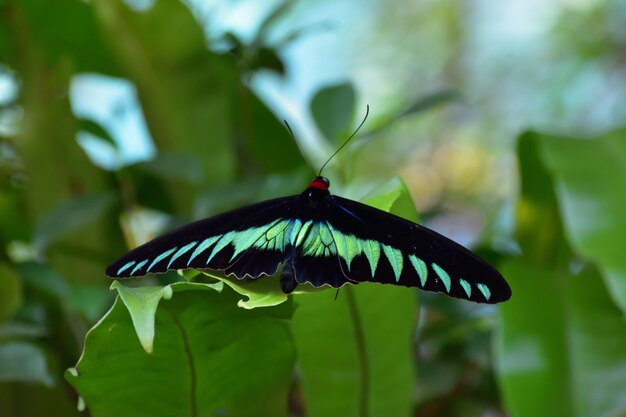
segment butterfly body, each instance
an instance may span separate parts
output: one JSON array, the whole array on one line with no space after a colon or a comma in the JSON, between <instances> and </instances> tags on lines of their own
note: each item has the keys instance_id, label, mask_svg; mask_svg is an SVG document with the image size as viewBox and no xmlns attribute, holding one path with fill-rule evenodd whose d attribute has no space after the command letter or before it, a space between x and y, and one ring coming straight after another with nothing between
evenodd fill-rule
<instances>
[{"instance_id":1,"label":"butterfly body","mask_svg":"<svg viewBox=\"0 0 626 417\"><path fill-rule=\"evenodd\" d=\"M329 181L323 177L316 177L302 194L262 202L193 223L157 238L129 252L107 269L107 275L116 278L133 277L175 269L202 269L221 270L240 279L274 275L282 264L280 283L283 292L290 293L300 284L309 283L316 287L327 285L338 288L347 283L373 282L419 288L481 303L497 303L510 298L511 291L503 277L494 269L464 247L433 231L402 218L354 201L333 195L329 191Z\"/></svg>"}]
</instances>

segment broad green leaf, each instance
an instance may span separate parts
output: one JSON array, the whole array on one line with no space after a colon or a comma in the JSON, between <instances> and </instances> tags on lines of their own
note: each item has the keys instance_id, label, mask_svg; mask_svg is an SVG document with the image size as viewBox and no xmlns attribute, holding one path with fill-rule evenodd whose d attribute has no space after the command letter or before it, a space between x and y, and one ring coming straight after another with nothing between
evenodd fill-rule
<instances>
[{"instance_id":1,"label":"broad green leaf","mask_svg":"<svg viewBox=\"0 0 626 417\"><path fill-rule=\"evenodd\" d=\"M12 317L14 312L20 305L22 301L22 287L15 270L8 264L0 263L0 326Z\"/></svg>"},{"instance_id":2,"label":"broad green leaf","mask_svg":"<svg viewBox=\"0 0 626 417\"><path fill-rule=\"evenodd\" d=\"M626 130L620 130L592 139L579 139L565 138L536 134L541 143L546 166L554 178L561 213L567 236L576 252L597 264L602 272L613 297L620 307L626 312L626 257L623 252L623 244L626 231Z\"/></svg>"},{"instance_id":3,"label":"broad green leaf","mask_svg":"<svg viewBox=\"0 0 626 417\"><path fill-rule=\"evenodd\" d=\"M310 103L310 107L312 114L317 126L328 141L332 143L341 143L350 130L355 108L355 94L354 89L351 83L343 83L325 87L319 90L315 95Z\"/></svg>"},{"instance_id":4,"label":"broad green leaf","mask_svg":"<svg viewBox=\"0 0 626 417\"><path fill-rule=\"evenodd\" d=\"M35 245L41 250L45 250L48 245L69 234L99 220L107 214L111 209L116 201L115 195L111 193L90 193L61 203L40 217L35 226L34 237Z\"/></svg>"},{"instance_id":5,"label":"broad green leaf","mask_svg":"<svg viewBox=\"0 0 626 417\"><path fill-rule=\"evenodd\" d=\"M208 416L224 415L245 417L254 416L287 417L287 395L295 354L287 322L273 309L244 310L236 306L237 295L230 291L192 291L198 287L183 282L184 288L174 294L170 300L161 300L156 311L156 324L153 354L147 354L138 343L132 320L120 297L110 311L87 335L84 352L78 364L66 373L67 380L76 388L94 417L129 415L140 417L187 415Z\"/></svg>"},{"instance_id":6,"label":"broad green leaf","mask_svg":"<svg viewBox=\"0 0 626 417\"><path fill-rule=\"evenodd\" d=\"M411 344L417 318L416 293L407 288L373 284L362 284L357 286L346 286L341 288L335 301L335 291L326 291L315 295L297 296L293 332L298 349L303 388L308 417L410 416L413 405L414 374ZM400 182L399 191L387 190L385 196L372 202L381 207L394 207L394 202L411 197ZM415 221L415 210L413 206L413 214L406 210L393 213Z\"/></svg>"},{"instance_id":7,"label":"broad green leaf","mask_svg":"<svg viewBox=\"0 0 626 417\"><path fill-rule=\"evenodd\" d=\"M0 342L0 381L18 381L39 383L49 387L53 385L53 378L48 368L48 360L43 350L35 344L16 340Z\"/></svg>"},{"instance_id":8,"label":"broad green leaf","mask_svg":"<svg viewBox=\"0 0 626 417\"><path fill-rule=\"evenodd\" d=\"M511 284L515 295L510 301L501 305L502 323L497 345L499 376L509 414L519 417L566 416L578 417L621 416L626 412L626 398L623 394L626 379L626 322L618 309L612 304L601 277L589 267L578 275L573 275L561 269L539 266L523 260L510 260L500 268Z\"/></svg>"}]
</instances>

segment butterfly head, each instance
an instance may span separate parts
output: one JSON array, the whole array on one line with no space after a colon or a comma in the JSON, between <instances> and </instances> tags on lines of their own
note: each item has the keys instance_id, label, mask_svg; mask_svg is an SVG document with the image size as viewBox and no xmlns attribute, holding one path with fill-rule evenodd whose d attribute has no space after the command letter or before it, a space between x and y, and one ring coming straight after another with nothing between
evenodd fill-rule
<instances>
[{"instance_id":1,"label":"butterfly head","mask_svg":"<svg viewBox=\"0 0 626 417\"><path fill-rule=\"evenodd\" d=\"M328 179L326 177L318 176L310 183L308 187L309 189L314 188L321 189L319 190L327 191L329 187L330 183Z\"/></svg>"}]
</instances>

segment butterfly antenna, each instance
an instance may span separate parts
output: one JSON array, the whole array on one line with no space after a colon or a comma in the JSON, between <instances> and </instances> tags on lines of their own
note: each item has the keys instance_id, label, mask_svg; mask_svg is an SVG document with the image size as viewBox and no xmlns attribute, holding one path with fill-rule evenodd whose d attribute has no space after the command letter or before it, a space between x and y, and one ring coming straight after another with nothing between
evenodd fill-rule
<instances>
[{"instance_id":1,"label":"butterfly antenna","mask_svg":"<svg viewBox=\"0 0 626 417\"><path fill-rule=\"evenodd\" d=\"M356 129L346 141L334 152L322 166L319 171L318 176L321 176L321 173L324 168L332 159L335 155L345 147L356 134L358 132L365 122L369 114L369 105L366 105L366 113L363 119L359 125Z\"/></svg>"}]
</instances>

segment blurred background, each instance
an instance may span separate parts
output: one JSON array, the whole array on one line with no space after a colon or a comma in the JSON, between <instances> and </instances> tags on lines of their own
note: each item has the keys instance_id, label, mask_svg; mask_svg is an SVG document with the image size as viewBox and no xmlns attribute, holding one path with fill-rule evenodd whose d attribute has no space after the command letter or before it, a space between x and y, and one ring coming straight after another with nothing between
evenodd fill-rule
<instances>
[{"instance_id":1,"label":"blurred background","mask_svg":"<svg viewBox=\"0 0 626 417\"><path fill-rule=\"evenodd\" d=\"M500 307L480 306L420 292L411 346L414 386L399 415L379 409L370 416L626 416L626 262L622 254L626 220L626 117L626 2L615 0L436 1L428 0L307 1L113 0L0 0L0 415L38 416L54 408L58 415L75 415L78 395L64 379L63 372L77 363L87 330L104 315L115 298L103 273L105 266L125 251L172 227L262 199L298 193L364 117L367 103L371 113L358 135L324 170L334 193L362 201L401 179L413 200L422 223L477 251L500 269L513 288L513 299ZM296 376L289 395L288 416L329 416L307 408ZM283 118L292 126L296 139L284 128Z\"/></svg>"}]
</instances>

